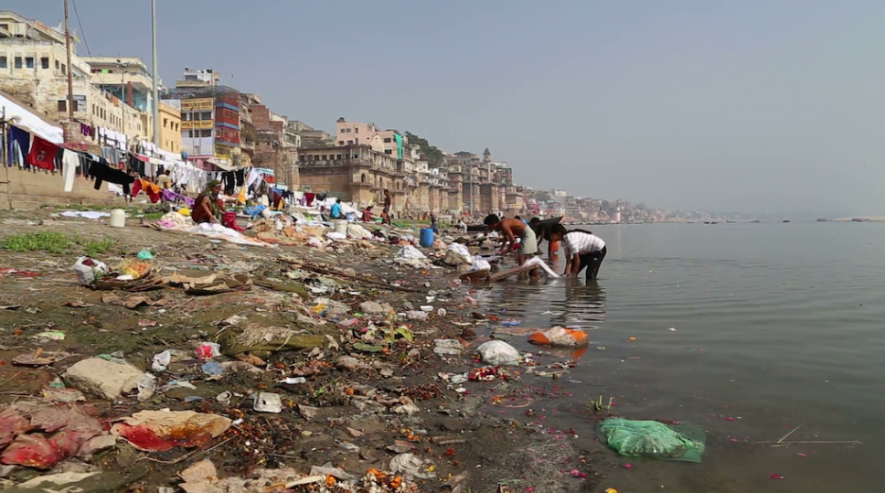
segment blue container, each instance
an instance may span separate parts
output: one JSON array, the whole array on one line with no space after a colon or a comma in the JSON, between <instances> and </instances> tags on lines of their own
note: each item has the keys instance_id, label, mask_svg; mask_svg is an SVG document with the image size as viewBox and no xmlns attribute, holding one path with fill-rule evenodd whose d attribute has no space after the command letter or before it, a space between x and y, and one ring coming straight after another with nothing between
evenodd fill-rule
<instances>
[{"instance_id":1,"label":"blue container","mask_svg":"<svg viewBox=\"0 0 885 493\"><path fill-rule=\"evenodd\" d=\"M423 228L420 232L420 245L425 248L428 248L432 246L434 241L434 233L432 228Z\"/></svg>"}]
</instances>

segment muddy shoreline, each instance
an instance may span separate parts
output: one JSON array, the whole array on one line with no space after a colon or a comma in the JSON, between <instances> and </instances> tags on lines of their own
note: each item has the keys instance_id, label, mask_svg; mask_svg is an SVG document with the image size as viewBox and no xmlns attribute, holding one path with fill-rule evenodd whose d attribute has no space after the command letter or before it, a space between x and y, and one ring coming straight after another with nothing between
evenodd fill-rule
<instances>
[{"instance_id":1,"label":"muddy shoreline","mask_svg":"<svg viewBox=\"0 0 885 493\"><path fill-rule=\"evenodd\" d=\"M118 491L180 491L178 473L203 459L211 460L221 477L250 478L263 469L291 468L307 476L315 466L331 465L357 478L372 470L387 471L392 458L410 453L421 462L420 475L398 488L422 491L594 491L605 486L595 464L602 449L595 439L545 427L534 411L555 397L556 385L527 375L528 366L509 367L494 381L447 382L440 374L463 374L484 366L475 356L476 346L489 339L496 323L485 319L492 309L471 302L467 286L458 286L453 269L417 268L391 261L400 247L377 243L345 242L323 249L288 244L272 249L238 246L202 237L151 229L130 218L126 229L114 230L99 221L52 217L53 211L39 211L22 218L0 215L0 238L48 230L77 238L112 239L114 244L98 258L112 264L148 248L153 254L154 273L160 276L248 273L252 279L277 282L276 289L252 285L248 290L197 296L178 286L140 293L80 288L70 267L81 253L75 248L60 254L0 251L0 305L8 307L0 312L0 408L22 402L45 403L43 392L77 361L106 354L150 373L154 356L169 349L179 356L163 372L155 372L158 389L181 380L192 385L157 391L141 401L131 392L114 401L87 395L85 404L103 424L146 410L194 411L229 417L234 424L224 434L196 449L178 447L162 452L140 452L123 440L96 454L90 462L71 458L54 467L59 470L72 467L127 476L115 486ZM318 349L265 351L248 371L241 365L212 377L194 352L201 343L216 340L220 331L249 327L276 327L326 339ZM44 366L17 366L11 360L37 351L71 353L67 358ZM6 487L52 472L19 466L3 469ZM281 396L281 413L257 412L253 396L260 391ZM297 268L293 260L330 269L344 269L373 283ZM435 339L462 340L463 354L441 356L433 352ZM400 314L433 305L426 321L392 318L386 307ZM407 327L411 340L401 336L384 341L387 328ZM45 332L64 332L64 341L34 338ZM279 289L280 284L305 286L308 293ZM376 313L365 313L367 300L386 308ZM145 301L132 309L125 304L137 295ZM558 361L552 357L538 357L540 367ZM303 383L280 384L285 378L304 378ZM337 491L338 484L309 487ZM234 362L238 358L222 355L217 362ZM410 291L383 288L385 282ZM217 398L229 391L229 400Z\"/></svg>"}]
</instances>

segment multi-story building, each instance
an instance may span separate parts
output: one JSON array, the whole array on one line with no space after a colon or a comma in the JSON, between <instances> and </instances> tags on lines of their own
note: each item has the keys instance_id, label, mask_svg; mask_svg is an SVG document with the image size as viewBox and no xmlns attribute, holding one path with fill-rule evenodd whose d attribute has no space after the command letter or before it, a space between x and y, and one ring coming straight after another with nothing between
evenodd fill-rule
<instances>
[{"instance_id":1,"label":"multi-story building","mask_svg":"<svg viewBox=\"0 0 885 493\"><path fill-rule=\"evenodd\" d=\"M388 188L394 195L393 207L396 212L403 208L402 194L404 187L403 175L397 170L398 160L393 157L366 144L353 144L344 146L315 148L301 148L298 153L301 190L316 193L329 193L346 201L356 202L363 207L371 202L380 203L384 198L383 191Z\"/></svg>"},{"instance_id":2,"label":"multi-story building","mask_svg":"<svg viewBox=\"0 0 885 493\"><path fill-rule=\"evenodd\" d=\"M176 88L196 88L214 86L219 85L220 78L220 74L212 69L195 69L185 68L184 72L183 79L176 81Z\"/></svg>"},{"instance_id":3,"label":"multi-story building","mask_svg":"<svg viewBox=\"0 0 885 493\"><path fill-rule=\"evenodd\" d=\"M397 159L404 159L408 145L408 140L403 133L393 130L380 130L372 123L349 122L343 118L339 118L336 123L336 140L338 146L357 144L366 144L376 146L380 143L384 153L392 156Z\"/></svg>"},{"instance_id":4,"label":"multi-story building","mask_svg":"<svg viewBox=\"0 0 885 493\"><path fill-rule=\"evenodd\" d=\"M152 77L146 65L139 57L84 57L83 60L89 65L93 84L108 93L124 101L130 106L140 111L148 113L153 113L153 82Z\"/></svg>"},{"instance_id":5,"label":"multi-story building","mask_svg":"<svg viewBox=\"0 0 885 493\"><path fill-rule=\"evenodd\" d=\"M240 110L241 93L232 88L200 80L189 80L188 76L198 77L185 71L184 86L169 90L162 96L163 102L181 111L181 147L183 152L193 159L233 160L233 155L239 153L241 144L241 123ZM211 71L200 71L200 75L208 76L211 80L218 73Z\"/></svg>"},{"instance_id":6,"label":"multi-story building","mask_svg":"<svg viewBox=\"0 0 885 493\"><path fill-rule=\"evenodd\" d=\"M159 103L158 112L160 122L160 146L163 150L177 154L182 152L181 146L182 144L181 123L182 123L180 110L172 106L163 103Z\"/></svg>"},{"instance_id":7,"label":"multi-story building","mask_svg":"<svg viewBox=\"0 0 885 493\"><path fill-rule=\"evenodd\" d=\"M288 123L288 132L294 135L298 135L301 140L301 146L314 148L319 147L330 147L336 145L335 137L325 131L316 129L305 123L297 120L290 120Z\"/></svg>"},{"instance_id":8,"label":"multi-story building","mask_svg":"<svg viewBox=\"0 0 885 493\"><path fill-rule=\"evenodd\" d=\"M69 121L67 75L72 75L74 118L78 121L124 134L129 138L151 139L153 125L151 112L142 111L94 83L91 66L76 54L76 44L79 40L72 34L70 67L68 66L64 32L35 20L28 19L12 11L2 10L0 14L0 88L48 119L54 121Z\"/></svg>"}]
</instances>

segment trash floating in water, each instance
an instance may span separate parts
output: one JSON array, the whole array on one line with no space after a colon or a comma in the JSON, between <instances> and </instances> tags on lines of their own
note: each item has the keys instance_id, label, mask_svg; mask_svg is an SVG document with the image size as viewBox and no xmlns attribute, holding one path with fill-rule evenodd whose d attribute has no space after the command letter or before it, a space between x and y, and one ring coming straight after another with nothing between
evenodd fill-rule
<instances>
[{"instance_id":1,"label":"trash floating in water","mask_svg":"<svg viewBox=\"0 0 885 493\"><path fill-rule=\"evenodd\" d=\"M785 479L785 477L781 475L777 474L771 474L770 477L775 480L781 480Z\"/></svg>"},{"instance_id":2,"label":"trash floating in water","mask_svg":"<svg viewBox=\"0 0 885 493\"><path fill-rule=\"evenodd\" d=\"M705 435L701 429L691 425L682 424L676 425L668 425L655 421L632 420L620 418L610 418L601 422L598 429L598 435L610 447L616 450L621 456L638 457L646 457L664 460L672 460L692 462L701 462L701 457L705 448Z\"/></svg>"}]
</instances>

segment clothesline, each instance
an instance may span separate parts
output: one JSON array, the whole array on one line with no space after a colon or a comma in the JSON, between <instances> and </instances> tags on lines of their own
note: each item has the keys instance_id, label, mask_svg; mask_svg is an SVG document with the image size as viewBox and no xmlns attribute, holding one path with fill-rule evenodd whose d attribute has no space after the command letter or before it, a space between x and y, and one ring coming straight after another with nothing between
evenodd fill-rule
<instances>
[{"instance_id":1,"label":"clothesline","mask_svg":"<svg viewBox=\"0 0 885 493\"><path fill-rule=\"evenodd\" d=\"M165 195L168 200L183 199L186 203L193 202L190 198L171 190L167 193L159 188L155 181L168 170L176 190L187 193L201 193L210 180L220 180L225 186L225 191L228 195L239 197L243 200L263 194L266 189L273 186L273 171L261 168L249 168L248 174L245 167L232 171L207 171L156 147L153 143L141 142L137 148L144 153L131 152L114 145L101 146L102 155L98 156L84 151L66 148L42 138L26 129L10 125L2 143L7 146L8 166L18 166L25 169L41 169L52 173L61 171L64 192L73 192L74 179L77 175L93 180L95 189L100 191L102 183L108 182L108 191L135 196L144 189L154 203ZM125 135L100 127L96 130L88 127L106 141L125 142ZM292 203L293 192L270 189L276 206L284 197L287 202ZM162 158L151 157L146 154L158 155Z\"/></svg>"}]
</instances>

